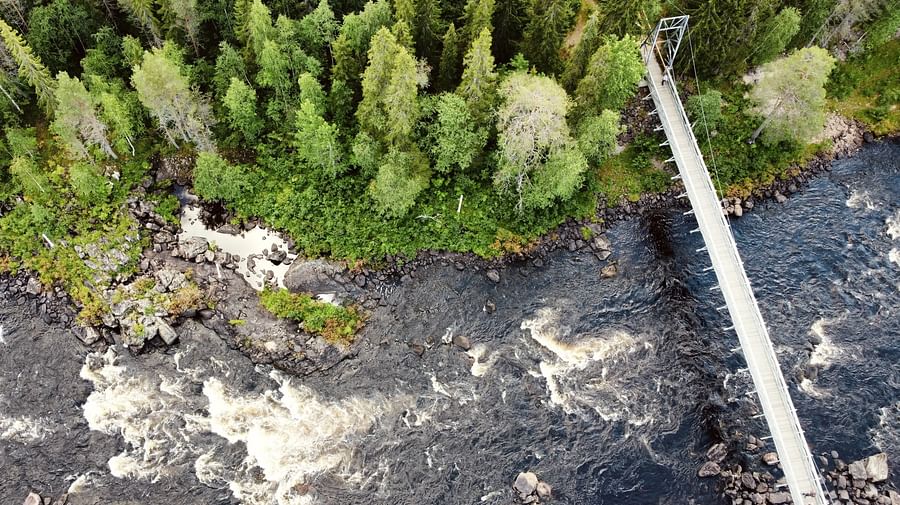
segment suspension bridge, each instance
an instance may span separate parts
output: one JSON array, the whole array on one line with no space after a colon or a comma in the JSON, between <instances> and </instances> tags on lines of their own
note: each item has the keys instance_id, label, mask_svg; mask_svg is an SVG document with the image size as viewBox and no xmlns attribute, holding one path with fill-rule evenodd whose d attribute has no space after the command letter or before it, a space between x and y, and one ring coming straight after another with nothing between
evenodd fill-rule
<instances>
[{"instance_id":1,"label":"suspension bridge","mask_svg":"<svg viewBox=\"0 0 900 505\"><path fill-rule=\"evenodd\" d=\"M707 252L712 264L707 270L714 270L718 281L712 290L721 292L726 304L718 309L728 311L733 324L728 330L734 330L739 338L740 347L752 378L762 411L766 420L773 440L793 502L804 505L822 505L830 503L824 488L822 478L808 446L775 352L730 228L690 123L679 97L672 69L688 25L688 15L662 19L644 42L641 49L647 71L645 79L667 140L664 144L671 148L672 156L668 161L675 162L685 189L683 196L689 199L692 209L686 213L694 216L699 226L691 233L700 232L706 245L697 252Z\"/></svg>"}]
</instances>

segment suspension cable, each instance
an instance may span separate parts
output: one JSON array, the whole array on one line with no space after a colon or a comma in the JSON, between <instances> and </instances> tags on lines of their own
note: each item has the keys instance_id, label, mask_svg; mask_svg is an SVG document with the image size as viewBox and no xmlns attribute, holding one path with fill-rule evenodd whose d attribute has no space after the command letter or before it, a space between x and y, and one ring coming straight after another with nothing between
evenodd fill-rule
<instances>
[{"instance_id":1,"label":"suspension cable","mask_svg":"<svg viewBox=\"0 0 900 505\"><path fill-rule=\"evenodd\" d=\"M708 125L702 99L699 100L702 122L703 120L704 129L715 176L717 189L721 190L722 187L720 181L715 157L715 153L711 143L711 137L709 132ZM702 93L701 92L698 74L696 68L695 59L691 36L691 30L689 26L687 30L691 58L691 62L697 89L698 98Z\"/></svg>"}]
</instances>

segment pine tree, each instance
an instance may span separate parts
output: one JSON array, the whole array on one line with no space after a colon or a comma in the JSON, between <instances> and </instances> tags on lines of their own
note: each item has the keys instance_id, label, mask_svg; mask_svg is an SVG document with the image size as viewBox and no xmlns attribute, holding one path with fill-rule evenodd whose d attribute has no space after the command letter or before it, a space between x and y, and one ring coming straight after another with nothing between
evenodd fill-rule
<instances>
[{"instance_id":1,"label":"pine tree","mask_svg":"<svg viewBox=\"0 0 900 505\"><path fill-rule=\"evenodd\" d=\"M492 22L495 6L495 0L468 0L465 7L464 14L464 24L462 28L462 49L464 52L469 50L475 39L486 29L490 32L494 31Z\"/></svg>"},{"instance_id":2,"label":"pine tree","mask_svg":"<svg viewBox=\"0 0 900 505\"><path fill-rule=\"evenodd\" d=\"M522 49L525 57L540 71L552 74L558 73L561 69L560 51L563 42L574 21L576 12L572 0L533 0L529 12L529 21L524 33Z\"/></svg>"},{"instance_id":3,"label":"pine tree","mask_svg":"<svg viewBox=\"0 0 900 505\"><path fill-rule=\"evenodd\" d=\"M4 21L0 19L0 39L5 47L6 52L18 66L18 76L34 88L39 104L46 112L52 112L54 101L53 91L54 82L48 71L39 58L34 55L29 47L18 33Z\"/></svg>"},{"instance_id":4,"label":"pine tree","mask_svg":"<svg viewBox=\"0 0 900 505\"><path fill-rule=\"evenodd\" d=\"M215 147L212 140L210 129L213 122L208 104L197 92L191 89L180 62L175 59L171 53L163 48L155 48L144 53L143 61L133 69L132 83L142 104L158 122L160 128L174 146L178 146L174 136L178 134L185 142L192 142L202 151L214 151Z\"/></svg>"},{"instance_id":5,"label":"pine tree","mask_svg":"<svg viewBox=\"0 0 900 505\"><path fill-rule=\"evenodd\" d=\"M588 63L591 57L600 46L602 41L600 26L600 15L595 11L588 19L579 41L573 52L566 62L565 69L561 77L560 81L564 88L571 92L575 90L578 82L583 76Z\"/></svg>"},{"instance_id":6,"label":"pine tree","mask_svg":"<svg viewBox=\"0 0 900 505\"><path fill-rule=\"evenodd\" d=\"M506 62L512 59L518 50L518 43L525 26L528 8L528 0L497 0L493 20L494 28L492 34L494 41L494 54L498 62Z\"/></svg>"},{"instance_id":7,"label":"pine tree","mask_svg":"<svg viewBox=\"0 0 900 505\"><path fill-rule=\"evenodd\" d=\"M621 37L627 34L639 36L644 35L649 32L650 28L655 25L662 9L661 5L659 0L597 0L597 12L599 16L601 33L614 35Z\"/></svg>"},{"instance_id":8,"label":"pine tree","mask_svg":"<svg viewBox=\"0 0 900 505\"><path fill-rule=\"evenodd\" d=\"M121 8L129 14L136 24L140 27L152 38L154 45L161 45L159 22L153 9L154 0L117 0Z\"/></svg>"},{"instance_id":9,"label":"pine tree","mask_svg":"<svg viewBox=\"0 0 900 505\"><path fill-rule=\"evenodd\" d=\"M485 28L473 43L471 48L464 58L464 68L460 85L457 89L457 93L465 99L474 117L480 121L485 121L490 115L495 96L497 74L494 69L494 60L491 51L491 43L492 39L489 29Z\"/></svg>"},{"instance_id":10,"label":"pine tree","mask_svg":"<svg viewBox=\"0 0 900 505\"><path fill-rule=\"evenodd\" d=\"M81 81L76 78L70 78L67 73L62 72L57 76L55 117L51 125L51 129L63 142L71 153L79 159L90 159L88 148L94 145L98 146L106 155L112 158L117 158L107 138L107 127L98 117L96 104Z\"/></svg>"},{"instance_id":11,"label":"pine tree","mask_svg":"<svg viewBox=\"0 0 900 505\"><path fill-rule=\"evenodd\" d=\"M451 22L443 39L443 46L440 63L438 83L441 89L450 89L458 80L460 75L461 59L460 47L461 41L454 24Z\"/></svg>"}]
</instances>

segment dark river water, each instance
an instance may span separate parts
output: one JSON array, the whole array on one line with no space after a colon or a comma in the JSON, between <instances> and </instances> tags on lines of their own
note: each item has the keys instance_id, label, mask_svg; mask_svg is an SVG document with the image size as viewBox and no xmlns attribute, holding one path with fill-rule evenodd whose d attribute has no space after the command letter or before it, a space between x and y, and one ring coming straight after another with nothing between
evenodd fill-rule
<instances>
[{"instance_id":1,"label":"dark river water","mask_svg":"<svg viewBox=\"0 0 900 505\"><path fill-rule=\"evenodd\" d=\"M733 333L721 329L730 324L715 308L723 304L704 255L692 218L668 210L616 225L609 233L621 273L612 279L599 278L600 263L588 253L555 252L540 269L527 265L505 269L498 285L478 273L440 265L417 271L413 280L397 287L400 305L373 313L359 355L316 377L292 378L253 364L196 322L183 326L181 344L167 352L133 357L123 351L91 356L67 329L24 318L15 299L0 302L0 504L20 504L30 488L46 494L69 492L73 504L506 504L513 502L509 486L519 471L532 470L554 487L554 504L719 504L713 482L694 477L707 449L720 431L768 435L763 419L752 419L754 396ZM847 461L885 450L897 469L900 453L900 144L870 144L782 204L764 204L732 225L809 440L816 453L837 450ZM440 342L455 335L467 336L474 346L468 353ZM811 356L806 346L812 334L824 341ZM420 357L409 345L435 342ZM819 370L814 379L802 378L810 366ZM497 306L493 314L482 309L489 299Z\"/></svg>"}]
</instances>

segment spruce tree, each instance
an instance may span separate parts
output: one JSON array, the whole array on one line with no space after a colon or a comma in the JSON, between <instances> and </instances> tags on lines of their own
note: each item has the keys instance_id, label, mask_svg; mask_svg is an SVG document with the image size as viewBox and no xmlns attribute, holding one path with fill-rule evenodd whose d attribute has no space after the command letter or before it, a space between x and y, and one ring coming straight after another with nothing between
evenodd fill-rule
<instances>
[{"instance_id":1,"label":"spruce tree","mask_svg":"<svg viewBox=\"0 0 900 505\"><path fill-rule=\"evenodd\" d=\"M573 52L566 62L565 69L561 77L560 81L564 88L571 92L574 91L579 80L583 77L585 69L591 57L602 43L600 24L600 15L595 11L588 19L579 41Z\"/></svg>"},{"instance_id":2,"label":"spruce tree","mask_svg":"<svg viewBox=\"0 0 900 505\"><path fill-rule=\"evenodd\" d=\"M254 57L259 58L264 48L266 42L275 38L275 31L270 10L263 4L261 0L253 0L248 11L246 22L246 47Z\"/></svg>"},{"instance_id":3,"label":"spruce tree","mask_svg":"<svg viewBox=\"0 0 900 505\"><path fill-rule=\"evenodd\" d=\"M168 9L172 12L176 25L183 31L185 36L192 45L195 55L200 55L199 37L199 33L201 21L201 16L198 9L197 0L166 0Z\"/></svg>"},{"instance_id":4,"label":"spruce tree","mask_svg":"<svg viewBox=\"0 0 900 505\"><path fill-rule=\"evenodd\" d=\"M153 42L157 46L161 44L159 23L154 10L154 0L117 0L121 8L128 13L135 23L140 27L152 38Z\"/></svg>"},{"instance_id":5,"label":"spruce tree","mask_svg":"<svg viewBox=\"0 0 900 505\"><path fill-rule=\"evenodd\" d=\"M605 34L611 34L621 37L627 34L639 36L646 35L652 27L656 24L662 8L659 0L597 0L597 11L600 21L600 31Z\"/></svg>"},{"instance_id":6,"label":"spruce tree","mask_svg":"<svg viewBox=\"0 0 900 505\"><path fill-rule=\"evenodd\" d=\"M337 38L334 43L332 52L335 61L332 70L333 80L342 82L357 93L360 77L366 69L367 52L369 48L371 39L380 28L391 24L392 17L390 4L385 0L378 0L377 2L371 1L367 2L362 12L349 14L345 16Z\"/></svg>"},{"instance_id":7,"label":"spruce tree","mask_svg":"<svg viewBox=\"0 0 900 505\"><path fill-rule=\"evenodd\" d=\"M34 88L39 105L46 111L51 112L54 104L54 82L46 68L38 57L34 55L29 47L15 29L0 19L0 39L5 47L6 51L18 67L18 76Z\"/></svg>"},{"instance_id":8,"label":"spruce tree","mask_svg":"<svg viewBox=\"0 0 900 505\"><path fill-rule=\"evenodd\" d=\"M495 6L495 0L468 0L465 7L464 14L464 23L462 29L462 48L463 52L467 52L475 39L481 34L484 29L488 29L489 33L493 31L493 26L492 22Z\"/></svg>"},{"instance_id":9,"label":"spruce tree","mask_svg":"<svg viewBox=\"0 0 900 505\"><path fill-rule=\"evenodd\" d=\"M783 53L787 45L796 34L800 28L801 15L797 8L788 7L781 10L778 15L766 21L765 26L758 34L754 47L754 51L751 57L751 64L756 65L768 62Z\"/></svg>"},{"instance_id":10,"label":"spruce tree","mask_svg":"<svg viewBox=\"0 0 900 505\"><path fill-rule=\"evenodd\" d=\"M528 8L528 0L496 0L496 4L493 19L494 28L492 34L494 41L494 54L498 62L503 63L511 60L518 50L518 46L525 25Z\"/></svg>"},{"instance_id":11,"label":"spruce tree","mask_svg":"<svg viewBox=\"0 0 900 505\"><path fill-rule=\"evenodd\" d=\"M464 68L460 85L457 89L457 93L465 99L473 116L483 122L490 116L495 97L497 74L494 69L494 60L491 50L492 37L488 28L484 28L464 58Z\"/></svg>"},{"instance_id":12,"label":"spruce tree","mask_svg":"<svg viewBox=\"0 0 900 505\"><path fill-rule=\"evenodd\" d=\"M440 89L449 89L458 81L460 73L461 61L460 43L462 42L453 22L448 27L443 39L443 47L440 61L438 82Z\"/></svg>"},{"instance_id":13,"label":"spruce tree","mask_svg":"<svg viewBox=\"0 0 900 505\"><path fill-rule=\"evenodd\" d=\"M532 0L529 12L529 21L525 30L522 48L525 57L540 71L551 74L558 73L562 68L562 63L560 57L560 50L567 33L572 27L576 14L573 0Z\"/></svg>"},{"instance_id":14,"label":"spruce tree","mask_svg":"<svg viewBox=\"0 0 900 505\"><path fill-rule=\"evenodd\" d=\"M628 35L621 39L608 36L603 43L591 57L584 77L579 83L576 90L577 114L581 118L599 114L605 109L619 111L624 106L626 101L636 93L638 83L645 73L643 61L640 55L637 40Z\"/></svg>"},{"instance_id":15,"label":"spruce tree","mask_svg":"<svg viewBox=\"0 0 900 505\"><path fill-rule=\"evenodd\" d=\"M227 118L231 127L242 135L249 142L254 142L262 128L262 122L257 113L257 97L256 90L250 86L244 81L237 78L232 78L228 89L222 101L226 109Z\"/></svg>"},{"instance_id":16,"label":"spruce tree","mask_svg":"<svg viewBox=\"0 0 900 505\"><path fill-rule=\"evenodd\" d=\"M369 55L369 64L363 76L362 87L362 99L357 110L357 117L360 127L383 145L411 143L411 134L419 116L419 109L417 97L416 62L410 53L398 43L393 33L386 28L381 28L372 39Z\"/></svg>"}]
</instances>

